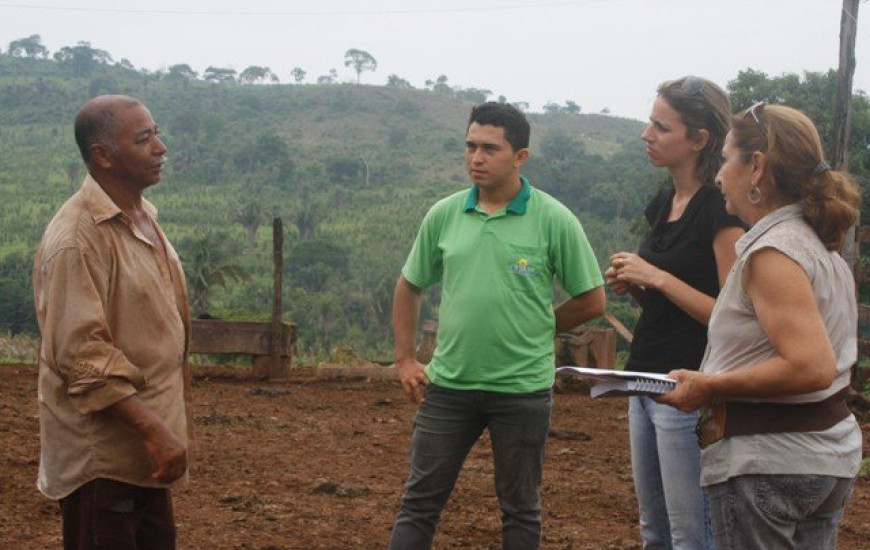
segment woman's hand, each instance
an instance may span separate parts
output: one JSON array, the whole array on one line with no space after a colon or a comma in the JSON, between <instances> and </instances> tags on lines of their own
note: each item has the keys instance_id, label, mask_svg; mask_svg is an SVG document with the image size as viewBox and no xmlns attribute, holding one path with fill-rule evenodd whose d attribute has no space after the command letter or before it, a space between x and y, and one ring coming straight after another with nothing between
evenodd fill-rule
<instances>
[{"instance_id":1,"label":"woman's hand","mask_svg":"<svg viewBox=\"0 0 870 550\"><path fill-rule=\"evenodd\" d=\"M630 288L630 284L626 282L617 279L617 271L614 266L610 266L604 273L605 282L610 289L617 295L621 296L627 293Z\"/></svg>"},{"instance_id":2,"label":"woman's hand","mask_svg":"<svg viewBox=\"0 0 870 550\"><path fill-rule=\"evenodd\" d=\"M629 284L644 288L649 288L660 289L668 275L666 272L655 267L636 254L627 252L618 252L611 257L611 265L614 270L614 278L616 282Z\"/></svg>"},{"instance_id":3,"label":"woman's hand","mask_svg":"<svg viewBox=\"0 0 870 550\"><path fill-rule=\"evenodd\" d=\"M712 403L715 398L710 382L711 375L695 371L681 369L672 371L667 375L678 382L676 388L668 393L654 398L657 402L672 406L684 412L692 412Z\"/></svg>"}]
</instances>

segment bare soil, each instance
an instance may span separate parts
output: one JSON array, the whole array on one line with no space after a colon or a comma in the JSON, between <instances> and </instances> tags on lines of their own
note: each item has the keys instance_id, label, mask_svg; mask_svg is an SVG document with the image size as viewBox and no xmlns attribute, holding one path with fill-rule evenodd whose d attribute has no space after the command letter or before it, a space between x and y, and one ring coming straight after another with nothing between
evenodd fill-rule
<instances>
[{"instance_id":1,"label":"bare soil","mask_svg":"<svg viewBox=\"0 0 870 550\"><path fill-rule=\"evenodd\" d=\"M375 549L386 546L408 468L407 453L415 407L404 400L398 383L371 380L327 381L301 377L277 385L251 379L243 368L196 368L195 379L196 460L189 487L174 492L180 549L322 550ZM544 522L543 549L640 549L636 505L633 492L627 435L625 399L592 400L581 391L571 390L556 395L543 486ZM57 504L42 497L35 488L38 459L38 427L35 368L30 366L0 366L0 548L22 550L60 548L60 521ZM434 549L500 549L500 520L493 489L490 445L485 437L473 449L442 518ZM841 550L867 549L870 538L870 480L858 482L840 531Z\"/></svg>"}]
</instances>

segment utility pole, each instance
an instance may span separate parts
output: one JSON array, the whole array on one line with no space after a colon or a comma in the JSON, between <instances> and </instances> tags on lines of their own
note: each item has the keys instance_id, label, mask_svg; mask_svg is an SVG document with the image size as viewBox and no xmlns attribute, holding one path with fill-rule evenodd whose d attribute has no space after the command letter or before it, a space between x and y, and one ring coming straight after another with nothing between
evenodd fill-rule
<instances>
[{"instance_id":1,"label":"utility pole","mask_svg":"<svg viewBox=\"0 0 870 550\"><path fill-rule=\"evenodd\" d=\"M860 0L843 0L841 15L839 62L838 73L838 86L834 125L835 138L833 156L833 166L835 170L847 171L849 162L848 153L848 148L851 120L851 108L852 82L856 64L855 55L858 9ZM856 236L860 218L848 232L841 250L841 254L855 274L859 256L859 248Z\"/></svg>"},{"instance_id":2,"label":"utility pole","mask_svg":"<svg viewBox=\"0 0 870 550\"><path fill-rule=\"evenodd\" d=\"M851 115L851 102L853 78L856 64L855 53L859 0L843 0L841 15L838 78L838 89L834 124L835 136L835 145L833 155L834 169L848 171L848 143L850 131Z\"/></svg>"}]
</instances>

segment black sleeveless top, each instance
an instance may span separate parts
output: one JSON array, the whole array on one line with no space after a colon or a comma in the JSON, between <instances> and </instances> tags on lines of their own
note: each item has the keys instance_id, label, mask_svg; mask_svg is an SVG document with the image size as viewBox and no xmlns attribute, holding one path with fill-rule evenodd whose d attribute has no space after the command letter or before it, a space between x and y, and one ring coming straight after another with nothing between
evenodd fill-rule
<instances>
[{"instance_id":1,"label":"black sleeveless top","mask_svg":"<svg viewBox=\"0 0 870 550\"><path fill-rule=\"evenodd\" d=\"M639 256L651 264L666 271L701 292L715 298L719 292L719 282L713 242L719 230L730 226L746 227L739 219L726 213L723 198L719 190L704 185L691 198L680 218L671 222L667 221L675 192L672 187L663 189L650 201L644 213L651 229L638 252ZM626 366L627 370L662 373L678 368L698 370L707 344L707 327L693 319L658 291L648 288L644 296L642 313L636 325L629 359Z\"/></svg>"}]
</instances>

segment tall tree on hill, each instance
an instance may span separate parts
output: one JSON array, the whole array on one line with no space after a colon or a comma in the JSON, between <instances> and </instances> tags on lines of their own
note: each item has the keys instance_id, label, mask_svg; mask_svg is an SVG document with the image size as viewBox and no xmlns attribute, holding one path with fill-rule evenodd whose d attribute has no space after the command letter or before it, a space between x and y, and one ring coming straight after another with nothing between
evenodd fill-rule
<instances>
[{"instance_id":1,"label":"tall tree on hill","mask_svg":"<svg viewBox=\"0 0 870 550\"><path fill-rule=\"evenodd\" d=\"M395 74L390 74L388 78L386 85L387 87L403 89L410 89L414 87L406 80L402 78Z\"/></svg>"},{"instance_id":2,"label":"tall tree on hill","mask_svg":"<svg viewBox=\"0 0 870 550\"><path fill-rule=\"evenodd\" d=\"M185 82L196 79L198 75L188 64L176 64L169 67L166 79L170 81L179 82Z\"/></svg>"},{"instance_id":3,"label":"tall tree on hill","mask_svg":"<svg viewBox=\"0 0 870 550\"><path fill-rule=\"evenodd\" d=\"M377 61L369 52L357 49L349 49L345 54L345 66L352 67L357 75L357 83L360 84L360 76L363 71L375 71L377 67Z\"/></svg>"},{"instance_id":4,"label":"tall tree on hill","mask_svg":"<svg viewBox=\"0 0 870 550\"><path fill-rule=\"evenodd\" d=\"M454 92L453 88L448 84L448 76L441 74L443 75L439 75L435 81L430 80L426 80L425 83L426 88L438 93L446 95L452 95Z\"/></svg>"},{"instance_id":5,"label":"tall tree on hill","mask_svg":"<svg viewBox=\"0 0 870 550\"><path fill-rule=\"evenodd\" d=\"M459 99L469 101L475 104L480 104L486 102L493 92L487 89L481 89L472 87L465 89L455 89L455 96Z\"/></svg>"},{"instance_id":6,"label":"tall tree on hill","mask_svg":"<svg viewBox=\"0 0 870 550\"><path fill-rule=\"evenodd\" d=\"M255 84L264 82L268 80L274 83L278 81L278 77L267 67L253 66L249 66L239 74L238 82L245 84Z\"/></svg>"},{"instance_id":7,"label":"tall tree on hill","mask_svg":"<svg viewBox=\"0 0 870 550\"><path fill-rule=\"evenodd\" d=\"M332 84L336 82L338 75L336 69L332 68L329 71L328 75L322 75L317 78L317 84Z\"/></svg>"},{"instance_id":8,"label":"tall tree on hill","mask_svg":"<svg viewBox=\"0 0 870 550\"><path fill-rule=\"evenodd\" d=\"M22 57L38 59L44 59L49 57L49 51L41 44L41 37L38 33L27 37L12 41L8 44L8 54L12 57Z\"/></svg>"},{"instance_id":9,"label":"tall tree on hill","mask_svg":"<svg viewBox=\"0 0 870 550\"><path fill-rule=\"evenodd\" d=\"M74 46L65 46L55 53L53 57L58 63L69 67L73 75L79 77L90 75L98 65L106 65L112 62L112 57L107 51L91 47L90 42L84 41L80 41Z\"/></svg>"},{"instance_id":10,"label":"tall tree on hill","mask_svg":"<svg viewBox=\"0 0 870 550\"><path fill-rule=\"evenodd\" d=\"M291 72L291 75L296 83L302 83L306 75L306 71L305 71L300 67L294 67Z\"/></svg>"},{"instance_id":11,"label":"tall tree on hill","mask_svg":"<svg viewBox=\"0 0 870 550\"><path fill-rule=\"evenodd\" d=\"M204 80L212 82L223 83L236 81L236 70L229 68L221 68L210 66L204 71L203 76Z\"/></svg>"}]
</instances>

